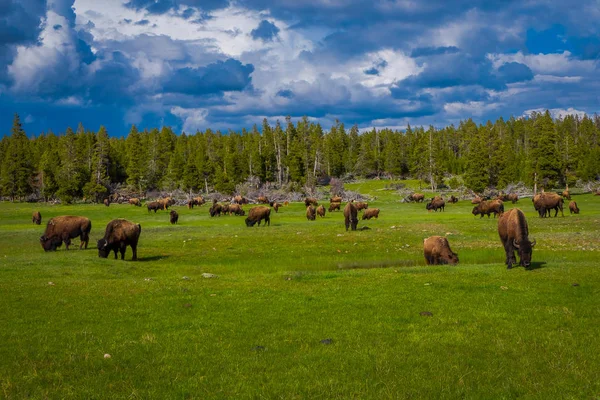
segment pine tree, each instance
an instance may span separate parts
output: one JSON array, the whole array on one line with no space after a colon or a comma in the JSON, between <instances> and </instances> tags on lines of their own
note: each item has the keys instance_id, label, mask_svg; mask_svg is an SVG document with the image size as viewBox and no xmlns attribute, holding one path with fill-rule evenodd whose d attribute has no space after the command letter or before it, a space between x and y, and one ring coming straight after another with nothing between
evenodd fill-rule
<instances>
[{"instance_id":1,"label":"pine tree","mask_svg":"<svg viewBox=\"0 0 600 400\"><path fill-rule=\"evenodd\" d=\"M558 145L558 136L550 113L548 110L543 114L538 114L533 117L533 128L531 141L532 145L530 156L530 161L533 172L537 174L538 181L543 187L547 189L555 187L560 176L561 166L557 145Z\"/></svg>"},{"instance_id":2,"label":"pine tree","mask_svg":"<svg viewBox=\"0 0 600 400\"><path fill-rule=\"evenodd\" d=\"M97 135L97 140L94 146L91 169L91 179L84 187L84 195L94 198L96 202L100 202L101 199L106 196L109 191L110 180L108 172L110 165L110 143L108 135L105 128L102 125Z\"/></svg>"},{"instance_id":3,"label":"pine tree","mask_svg":"<svg viewBox=\"0 0 600 400\"><path fill-rule=\"evenodd\" d=\"M489 185L489 176L487 172L488 159L487 144L486 137L479 135L479 131L475 123L470 119L463 125L462 123L459 129L463 129L470 140L467 157L465 180L466 186L477 193L481 193Z\"/></svg>"},{"instance_id":4,"label":"pine tree","mask_svg":"<svg viewBox=\"0 0 600 400\"><path fill-rule=\"evenodd\" d=\"M127 165L126 170L127 176L127 184L133 187L141 193L146 190L147 177L145 169L145 159L146 153L143 146L141 137L135 125L133 125L126 140L127 146Z\"/></svg>"},{"instance_id":5,"label":"pine tree","mask_svg":"<svg viewBox=\"0 0 600 400\"><path fill-rule=\"evenodd\" d=\"M57 195L63 203L70 203L81 194L81 187L80 183L81 179L81 159L78 152L77 137L73 131L69 126L64 136L60 138L59 145L59 156L61 161L61 165L58 172L58 177L59 189Z\"/></svg>"},{"instance_id":6,"label":"pine tree","mask_svg":"<svg viewBox=\"0 0 600 400\"><path fill-rule=\"evenodd\" d=\"M31 162L31 154L29 141L22 127L18 114L15 114L11 131L11 136L8 140L2 159L2 169L1 180L2 192L14 201L17 197L21 198L28 195L32 192L31 181L33 173L33 168Z\"/></svg>"}]
</instances>

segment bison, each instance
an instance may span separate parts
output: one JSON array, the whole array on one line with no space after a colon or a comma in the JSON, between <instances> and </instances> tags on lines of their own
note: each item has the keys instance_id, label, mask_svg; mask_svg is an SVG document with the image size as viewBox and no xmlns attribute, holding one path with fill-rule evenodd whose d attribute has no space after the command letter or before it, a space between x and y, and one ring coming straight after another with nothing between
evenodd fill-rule
<instances>
[{"instance_id":1,"label":"bison","mask_svg":"<svg viewBox=\"0 0 600 400\"><path fill-rule=\"evenodd\" d=\"M164 199L160 199L155 202L159 203L161 205L161 209L166 210L172 205L175 204L175 200L169 197L168 197Z\"/></svg>"},{"instance_id":2,"label":"bison","mask_svg":"<svg viewBox=\"0 0 600 400\"><path fill-rule=\"evenodd\" d=\"M426 204L426 209L429 210L434 210L436 213L440 208L443 212L445 207L445 202L443 199L436 197L431 201Z\"/></svg>"},{"instance_id":3,"label":"bison","mask_svg":"<svg viewBox=\"0 0 600 400\"><path fill-rule=\"evenodd\" d=\"M314 206L312 205L308 205L306 209L306 218L311 221L314 221L316 218L316 210Z\"/></svg>"},{"instance_id":4,"label":"bison","mask_svg":"<svg viewBox=\"0 0 600 400\"><path fill-rule=\"evenodd\" d=\"M210 207L209 211L209 215L212 217L222 215L220 214L227 211L224 211L224 206L215 202L214 202L212 207Z\"/></svg>"},{"instance_id":5,"label":"bison","mask_svg":"<svg viewBox=\"0 0 600 400\"><path fill-rule=\"evenodd\" d=\"M439 236L431 236L431 237L424 239L423 246L424 244L424 256L428 265L452 264L456 264L459 262L458 255L451 250L447 238Z\"/></svg>"},{"instance_id":6,"label":"bison","mask_svg":"<svg viewBox=\"0 0 600 400\"><path fill-rule=\"evenodd\" d=\"M148 211L148 212L153 211L156 213L158 209L159 210L163 208L163 205L160 203L156 201L152 201L154 202L149 202L146 204Z\"/></svg>"},{"instance_id":7,"label":"bison","mask_svg":"<svg viewBox=\"0 0 600 400\"><path fill-rule=\"evenodd\" d=\"M137 261L137 246L141 230L141 225L129 221L124 219L115 219L108 223L106 228L104 237L97 242L98 253L100 258L107 258L111 251L114 251L115 259L117 259L117 252L120 252L123 261L127 245L131 247L133 253L132 260Z\"/></svg>"},{"instance_id":8,"label":"bison","mask_svg":"<svg viewBox=\"0 0 600 400\"><path fill-rule=\"evenodd\" d=\"M257 198L257 202L260 204L269 204L269 201L267 197L265 196L260 196Z\"/></svg>"},{"instance_id":9,"label":"bison","mask_svg":"<svg viewBox=\"0 0 600 400\"><path fill-rule=\"evenodd\" d=\"M110 204L110 200L107 198L106 197L103 201L104 204L107 208Z\"/></svg>"},{"instance_id":10,"label":"bison","mask_svg":"<svg viewBox=\"0 0 600 400\"><path fill-rule=\"evenodd\" d=\"M349 227L354 231L357 229L358 220L357 215L358 215L358 211L354 203L348 202L345 207L343 211L345 222L346 231L348 231Z\"/></svg>"},{"instance_id":11,"label":"bison","mask_svg":"<svg viewBox=\"0 0 600 400\"><path fill-rule=\"evenodd\" d=\"M520 260L519 264L527 269L531 265L532 250L536 243L536 241L531 242L528 237L529 234L527 222L524 214L520 209L514 208L501 215L498 221L498 232L506 254L506 265L509 270L516 263L515 250L518 252Z\"/></svg>"},{"instance_id":12,"label":"bison","mask_svg":"<svg viewBox=\"0 0 600 400\"><path fill-rule=\"evenodd\" d=\"M329 212L336 210L340 211L341 207L341 203L330 203L329 210Z\"/></svg>"},{"instance_id":13,"label":"bison","mask_svg":"<svg viewBox=\"0 0 600 400\"><path fill-rule=\"evenodd\" d=\"M316 209L317 216L324 217L326 213L325 207L323 205L319 205Z\"/></svg>"},{"instance_id":14,"label":"bison","mask_svg":"<svg viewBox=\"0 0 600 400\"><path fill-rule=\"evenodd\" d=\"M507 201L511 201L513 205L514 204L518 202L519 198L518 194L514 193L512 193L507 195Z\"/></svg>"},{"instance_id":15,"label":"bison","mask_svg":"<svg viewBox=\"0 0 600 400\"><path fill-rule=\"evenodd\" d=\"M473 208L472 213L474 215L481 215L480 219L485 215L489 216L493 213L495 218L499 214L503 214L504 210L503 200L495 199L497 200L485 200L480 203Z\"/></svg>"},{"instance_id":16,"label":"bison","mask_svg":"<svg viewBox=\"0 0 600 400\"><path fill-rule=\"evenodd\" d=\"M477 195L474 199L472 199L471 203L473 204L477 204L481 203L482 199L481 197Z\"/></svg>"},{"instance_id":17,"label":"bison","mask_svg":"<svg viewBox=\"0 0 600 400\"><path fill-rule=\"evenodd\" d=\"M40 242L45 251L54 251L64 242L68 251L72 239L79 236L81 241L80 246L80 250L84 245L86 249L89 241L89 236L92 226L91 222L88 218L79 216L59 216L50 219L47 224L46 230L40 238Z\"/></svg>"},{"instance_id":18,"label":"bison","mask_svg":"<svg viewBox=\"0 0 600 400\"><path fill-rule=\"evenodd\" d=\"M173 224L177 224L179 216L177 212L178 211L172 210L170 212L170 223Z\"/></svg>"},{"instance_id":19,"label":"bison","mask_svg":"<svg viewBox=\"0 0 600 400\"><path fill-rule=\"evenodd\" d=\"M32 222L35 224L40 225L42 221L42 217L40 212L38 211L34 211L32 217Z\"/></svg>"},{"instance_id":20,"label":"bison","mask_svg":"<svg viewBox=\"0 0 600 400\"><path fill-rule=\"evenodd\" d=\"M241 205L248 204L248 200L244 197L240 195L236 195L233 199L233 203Z\"/></svg>"},{"instance_id":21,"label":"bison","mask_svg":"<svg viewBox=\"0 0 600 400\"><path fill-rule=\"evenodd\" d=\"M244 210L241 208L240 204L230 204L228 207L228 211L230 215L235 214L233 215L240 216L244 216L245 214Z\"/></svg>"},{"instance_id":22,"label":"bison","mask_svg":"<svg viewBox=\"0 0 600 400\"><path fill-rule=\"evenodd\" d=\"M571 196L569 190L570 189L565 189L562 193L562 197L566 198L567 200L571 200Z\"/></svg>"},{"instance_id":23,"label":"bison","mask_svg":"<svg viewBox=\"0 0 600 400\"><path fill-rule=\"evenodd\" d=\"M366 210L368 207L368 203L366 202L355 202L354 204L357 210L357 211Z\"/></svg>"},{"instance_id":24,"label":"bison","mask_svg":"<svg viewBox=\"0 0 600 400\"><path fill-rule=\"evenodd\" d=\"M555 218L560 210L562 216L564 216L563 209L563 205L564 201L562 197L556 193L548 192L543 192L535 195L532 199L534 206L535 210L538 211L539 215L543 218L551 215L550 209L555 209Z\"/></svg>"},{"instance_id":25,"label":"bison","mask_svg":"<svg viewBox=\"0 0 600 400\"><path fill-rule=\"evenodd\" d=\"M369 220L372 218L378 219L380 209L376 208L369 208L365 210L362 217L362 220Z\"/></svg>"},{"instance_id":26,"label":"bison","mask_svg":"<svg viewBox=\"0 0 600 400\"><path fill-rule=\"evenodd\" d=\"M458 198L453 195L451 195L450 199L448 201L449 203L453 203L453 204L458 202L459 200Z\"/></svg>"},{"instance_id":27,"label":"bison","mask_svg":"<svg viewBox=\"0 0 600 400\"><path fill-rule=\"evenodd\" d=\"M330 198L330 203L341 203L342 201L342 197L340 196L334 196Z\"/></svg>"},{"instance_id":28,"label":"bison","mask_svg":"<svg viewBox=\"0 0 600 400\"><path fill-rule=\"evenodd\" d=\"M137 198L130 198L128 201L129 204L136 206L141 207L141 201Z\"/></svg>"},{"instance_id":29,"label":"bison","mask_svg":"<svg viewBox=\"0 0 600 400\"><path fill-rule=\"evenodd\" d=\"M575 214L579 214L579 209L576 202L575 201L571 201L569 204L569 208L570 214L575 213Z\"/></svg>"},{"instance_id":30,"label":"bison","mask_svg":"<svg viewBox=\"0 0 600 400\"><path fill-rule=\"evenodd\" d=\"M283 206L279 203L275 201L274 201L270 203L270 206L274 208L275 212L277 213L279 208Z\"/></svg>"},{"instance_id":31,"label":"bison","mask_svg":"<svg viewBox=\"0 0 600 400\"><path fill-rule=\"evenodd\" d=\"M247 227L252 227L258 222L259 227L261 222L263 219L265 222L263 226L267 226L267 223L270 227L270 216L271 208L264 206L258 206L250 209L247 217L245 221Z\"/></svg>"},{"instance_id":32,"label":"bison","mask_svg":"<svg viewBox=\"0 0 600 400\"><path fill-rule=\"evenodd\" d=\"M305 198L304 202L306 207L312 205L316 207L318 204L318 203L317 199L313 198Z\"/></svg>"},{"instance_id":33,"label":"bison","mask_svg":"<svg viewBox=\"0 0 600 400\"><path fill-rule=\"evenodd\" d=\"M414 193L408 196L409 201L419 202L423 202L425 197L424 194L418 193Z\"/></svg>"}]
</instances>

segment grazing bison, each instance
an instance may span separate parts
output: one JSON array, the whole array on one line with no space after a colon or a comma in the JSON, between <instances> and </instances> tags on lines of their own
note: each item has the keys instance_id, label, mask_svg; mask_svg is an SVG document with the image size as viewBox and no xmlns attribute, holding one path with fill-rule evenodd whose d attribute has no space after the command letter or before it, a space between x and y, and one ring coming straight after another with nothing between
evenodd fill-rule
<instances>
[{"instance_id":1,"label":"grazing bison","mask_svg":"<svg viewBox=\"0 0 600 400\"><path fill-rule=\"evenodd\" d=\"M201 196L197 196L199 197L195 197L188 201L187 204L188 208L193 209L194 206L200 206L204 204L205 202L204 198Z\"/></svg>"},{"instance_id":2,"label":"grazing bison","mask_svg":"<svg viewBox=\"0 0 600 400\"><path fill-rule=\"evenodd\" d=\"M368 203L366 202L355 202L354 204L357 210L357 211L366 210L368 207Z\"/></svg>"},{"instance_id":3,"label":"grazing bison","mask_svg":"<svg viewBox=\"0 0 600 400\"><path fill-rule=\"evenodd\" d=\"M173 224L177 224L179 216L177 212L178 211L172 210L170 212L170 223Z\"/></svg>"},{"instance_id":4,"label":"grazing bison","mask_svg":"<svg viewBox=\"0 0 600 400\"><path fill-rule=\"evenodd\" d=\"M148 202L147 205L146 203L148 212L153 211L156 213L158 209L159 210L163 208L163 205L160 203L156 201L152 201L154 202Z\"/></svg>"},{"instance_id":5,"label":"grazing bison","mask_svg":"<svg viewBox=\"0 0 600 400\"><path fill-rule=\"evenodd\" d=\"M141 201L137 198L130 198L128 201L129 204L139 207L141 207Z\"/></svg>"},{"instance_id":6,"label":"grazing bison","mask_svg":"<svg viewBox=\"0 0 600 400\"><path fill-rule=\"evenodd\" d=\"M453 195L451 195L450 199L448 201L449 203L453 203L453 204L458 202L459 200L458 198Z\"/></svg>"},{"instance_id":7,"label":"grazing bison","mask_svg":"<svg viewBox=\"0 0 600 400\"><path fill-rule=\"evenodd\" d=\"M270 206L274 208L275 212L277 213L279 208L283 205L275 201L274 201L270 203Z\"/></svg>"},{"instance_id":8,"label":"grazing bison","mask_svg":"<svg viewBox=\"0 0 600 400\"><path fill-rule=\"evenodd\" d=\"M80 250L84 245L86 249L89 241L89 234L92 227L91 222L88 218L79 216L60 216L49 219L45 232L40 238L40 242L45 251L54 251L64 242L68 251L72 239L79 236L81 241L80 246Z\"/></svg>"},{"instance_id":9,"label":"grazing bison","mask_svg":"<svg viewBox=\"0 0 600 400\"><path fill-rule=\"evenodd\" d=\"M520 209L514 208L501 215L498 221L498 232L506 254L506 260L507 268L511 269L516 262L514 251L518 252L520 260L520 265L528 269L531 262L532 250L537 241L530 242L527 222L523 213Z\"/></svg>"},{"instance_id":10,"label":"grazing bison","mask_svg":"<svg viewBox=\"0 0 600 400\"><path fill-rule=\"evenodd\" d=\"M42 221L42 217L40 212L38 211L34 211L32 217L32 222L35 224L40 225Z\"/></svg>"},{"instance_id":11,"label":"grazing bison","mask_svg":"<svg viewBox=\"0 0 600 400\"><path fill-rule=\"evenodd\" d=\"M244 216L245 214L244 210L241 208L240 204L230 204L228 207L228 211L230 215L235 214L233 215L240 216Z\"/></svg>"},{"instance_id":12,"label":"grazing bison","mask_svg":"<svg viewBox=\"0 0 600 400\"><path fill-rule=\"evenodd\" d=\"M342 197L340 196L334 196L330 198L330 203L341 203L342 201Z\"/></svg>"},{"instance_id":13,"label":"grazing bison","mask_svg":"<svg viewBox=\"0 0 600 400\"><path fill-rule=\"evenodd\" d=\"M316 210L314 206L312 205L308 205L306 209L306 218L311 221L314 221L316 218Z\"/></svg>"},{"instance_id":14,"label":"grazing bison","mask_svg":"<svg viewBox=\"0 0 600 400\"><path fill-rule=\"evenodd\" d=\"M483 200L480 196L476 195L474 199L472 199L471 203L474 204L478 204Z\"/></svg>"},{"instance_id":15,"label":"grazing bison","mask_svg":"<svg viewBox=\"0 0 600 400\"><path fill-rule=\"evenodd\" d=\"M312 205L316 207L318 204L318 203L317 199L313 198L305 198L304 202L306 207Z\"/></svg>"},{"instance_id":16,"label":"grazing bison","mask_svg":"<svg viewBox=\"0 0 600 400\"><path fill-rule=\"evenodd\" d=\"M564 201L562 197L556 193L548 192L543 192L535 195L532 199L534 206L535 210L538 211L539 215L543 218L551 215L550 209L555 209L555 218L560 210L562 216L564 216L563 209L563 205Z\"/></svg>"},{"instance_id":17,"label":"grazing bison","mask_svg":"<svg viewBox=\"0 0 600 400\"><path fill-rule=\"evenodd\" d=\"M459 262L458 255L451 250L447 238L439 236L433 236L428 238L424 239L424 256L428 265L451 264L456 264Z\"/></svg>"},{"instance_id":18,"label":"grazing bison","mask_svg":"<svg viewBox=\"0 0 600 400\"><path fill-rule=\"evenodd\" d=\"M429 210L434 210L436 213L440 208L443 212L445 207L445 202L442 198L436 197L431 201L426 204L426 209Z\"/></svg>"},{"instance_id":19,"label":"grazing bison","mask_svg":"<svg viewBox=\"0 0 600 400\"><path fill-rule=\"evenodd\" d=\"M289 201L285 200L287 201L284 201L283 205L286 206L290 205L289 204Z\"/></svg>"},{"instance_id":20,"label":"grazing bison","mask_svg":"<svg viewBox=\"0 0 600 400\"><path fill-rule=\"evenodd\" d=\"M111 251L114 251L115 259L117 259L117 252L120 252L123 261L127 245L131 247L133 253L132 260L137 261L137 246L141 230L141 225L129 221L124 219L115 219L108 223L103 239L98 240L97 245L99 257L103 258L107 258Z\"/></svg>"},{"instance_id":21,"label":"grazing bison","mask_svg":"<svg viewBox=\"0 0 600 400\"><path fill-rule=\"evenodd\" d=\"M365 210L362 217L362 220L366 220L365 219L369 220L372 218L378 219L380 209L376 208L369 208Z\"/></svg>"},{"instance_id":22,"label":"grazing bison","mask_svg":"<svg viewBox=\"0 0 600 400\"><path fill-rule=\"evenodd\" d=\"M340 211L341 207L341 203L330 203L329 210L329 212L336 210Z\"/></svg>"},{"instance_id":23,"label":"grazing bison","mask_svg":"<svg viewBox=\"0 0 600 400\"><path fill-rule=\"evenodd\" d=\"M257 202L260 204L269 204L269 201L267 197L265 196L260 196L257 198Z\"/></svg>"},{"instance_id":24,"label":"grazing bison","mask_svg":"<svg viewBox=\"0 0 600 400\"><path fill-rule=\"evenodd\" d=\"M110 200L107 198L103 200L104 205L107 207L110 205Z\"/></svg>"},{"instance_id":25,"label":"grazing bison","mask_svg":"<svg viewBox=\"0 0 600 400\"><path fill-rule=\"evenodd\" d=\"M511 201L513 205L514 204L518 202L519 198L518 194L514 193L512 193L507 195L507 201Z\"/></svg>"},{"instance_id":26,"label":"grazing bison","mask_svg":"<svg viewBox=\"0 0 600 400\"><path fill-rule=\"evenodd\" d=\"M408 196L409 201L419 202L423 202L425 197L424 194L418 193L414 193Z\"/></svg>"},{"instance_id":27,"label":"grazing bison","mask_svg":"<svg viewBox=\"0 0 600 400\"><path fill-rule=\"evenodd\" d=\"M570 190L566 189L562 192L562 197L567 198L565 199L571 200L571 196L569 191Z\"/></svg>"},{"instance_id":28,"label":"grazing bison","mask_svg":"<svg viewBox=\"0 0 600 400\"><path fill-rule=\"evenodd\" d=\"M175 204L175 200L169 197L168 197L164 199L160 199L155 202L159 203L161 205L161 209L166 210L172 205Z\"/></svg>"},{"instance_id":29,"label":"grazing bison","mask_svg":"<svg viewBox=\"0 0 600 400\"><path fill-rule=\"evenodd\" d=\"M233 203L241 205L248 204L248 200L244 197L240 195L236 195L233 199Z\"/></svg>"},{"instance_id":30,"label":"grazing bison","mask_svg":"<svg viewBox=\"0 0 600 400\"><path fill-rule=\"evenodd\" d=\"M224 206L215 202L214 202L212 207L210 207L209 211L209 215L212 217L216 216L220 216L222 212L223 213L227 211L224 211Z\"/></svg>"},{"instance_id":31,"label":"grazing bison","mask_svg":"<svg viewBox=\"0 0 600 400\"><path fill-rule=\"evenodd\" d=\"M245 221L247 227L252 227L258 222L259 227L262 220L265 220L264 226L270 225L270 216L271 208L264 206L258 206L250 209L247 217Z\"/></svg>"},{"instance_id":32,"label":"grazing bison","mask_svg":"<svg viewBox=\"0 0 600 400\"><path fill-rule=\"evenodd\" d=\"M357 214L358 216L358 211L356 207L353 202L348 202L345 207L343 211L344 214L346 231L348 231L349 226L354 232L357 228L358 221Z\"/></svg>"},{"instance_id":33,"label":"grazing bison","mask_svg":"<svg viewBox=\"0 0 600 400\"><path fill-rule=\"evenodd\" d=\"M316 210L317 215L321 216L319 217L324 217L326 213L325 207L323 205L319 205Z\"/></svg>"},{"instance_id":34,"label":"grazing bison","mask_svg":"<svg viewBox=\"0 0 600 400\"><path fill-rule=\"evenodd\" d=\"M495 199L497 200L485 200L480 203L473 208L472 213L474 215L480 215L480 219L485 215L489 216L493 213L495 218L499 214L503 214L504 210L503 200Z\"/></svg>"},{"instance_id":35,"label":"grazing bison","mask_svg":"<svg viewBox=\"0 0 600 400\"><path fill-rule=\"evenodd\" d=\"M576 202L575 201L571 201L569 204L569 208L570 214L575 213L575 214L579 214L580 211L578 207Z\"/></svg>"}]
</instances>

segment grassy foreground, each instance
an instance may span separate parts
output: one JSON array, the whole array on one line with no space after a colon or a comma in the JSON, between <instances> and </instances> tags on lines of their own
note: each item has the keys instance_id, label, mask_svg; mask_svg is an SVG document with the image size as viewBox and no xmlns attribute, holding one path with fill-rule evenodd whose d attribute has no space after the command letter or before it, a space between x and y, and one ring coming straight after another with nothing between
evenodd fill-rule
<instances>
[{"instance_id":1,"label":"grassy foreground","mask_svg":"<svg viewBox=\"0 0 600 400\"><path fill-rule=\"evenodd\" d=\"M293 204L272 215L271 227L246 228L242 217L209 218L206 206L189 210L179 207L180 225L170 226L167 212L148 214L145 208L122 205L51 206L19 203L0 203L0 398L146 399L271 398L369 398L596 398L600 397L600 196L576 196L582 214L548 219L536 218L529 198L516 205L525 212L536 247L533 254L534 268L506 270L495 219L472 217L469 202L448 205L444 213L427 213L424 204L401 204L393 191L384 191L384 182L366 182L345 187L378 197L370 206L381 208L380 219L358 223L371 229L346 233L340 211L313 222L306 221L304 204ZM38 240L49 217L68 214L89 216L93 225L89 250L44 253ZM126 261L98 258L95 245L108 221L121 216L143 225L137 262L131 262L131 249L127 250ZM423 237L445 234L460 258L459 266L425 266L422 250ZM31 225L31 213L37 208L43 215L42 226ZM217 278L202 278L202 273L217 274Z\"/></svg>"}]
</instances>

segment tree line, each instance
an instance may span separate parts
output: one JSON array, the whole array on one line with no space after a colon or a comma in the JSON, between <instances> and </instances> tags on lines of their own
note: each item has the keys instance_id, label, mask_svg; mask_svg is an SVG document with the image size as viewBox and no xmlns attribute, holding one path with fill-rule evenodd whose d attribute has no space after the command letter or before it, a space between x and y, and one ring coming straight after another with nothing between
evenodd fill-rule
<instances>
[{"instance_id":1,"label":"tree line","mask_svg":"<svg viewBox=\"0 0 600 400\"><path fill-rule=\"evenodd\" d=\"M0 196L14 200L35 197L47 200L57 198L66 203L83 196L98 201L107 196L115 183L127 185L131 191L141 194L151 190L215 191L232 194L238 184L251 178L280 187L314 186L322 177L412 177L421 180L434 188L449 180L451 187L462 184L478 193L487 187L502 188L513 182L534 183L549 188L598 179L600 175L600 117L571 115L556 119L548 111L521 118L502 119L478 125L470 119L442 128L408 127L404 130L372 129L361 133L356 125L348 129L339 121L328 130L305 117L294 124L289 117L273 126L265 119L260 127L255 125L249 130L222 132L209 129L191 134L175 134L170 127L140 131L133 125L127 137L110 137L103 126L96 132L85 129L80 123L76 131L70 128L58 135L51 132L29 137L23 129L19 116L15 115L11 132L0 141Z\"/></svg>"}]
</instances>

